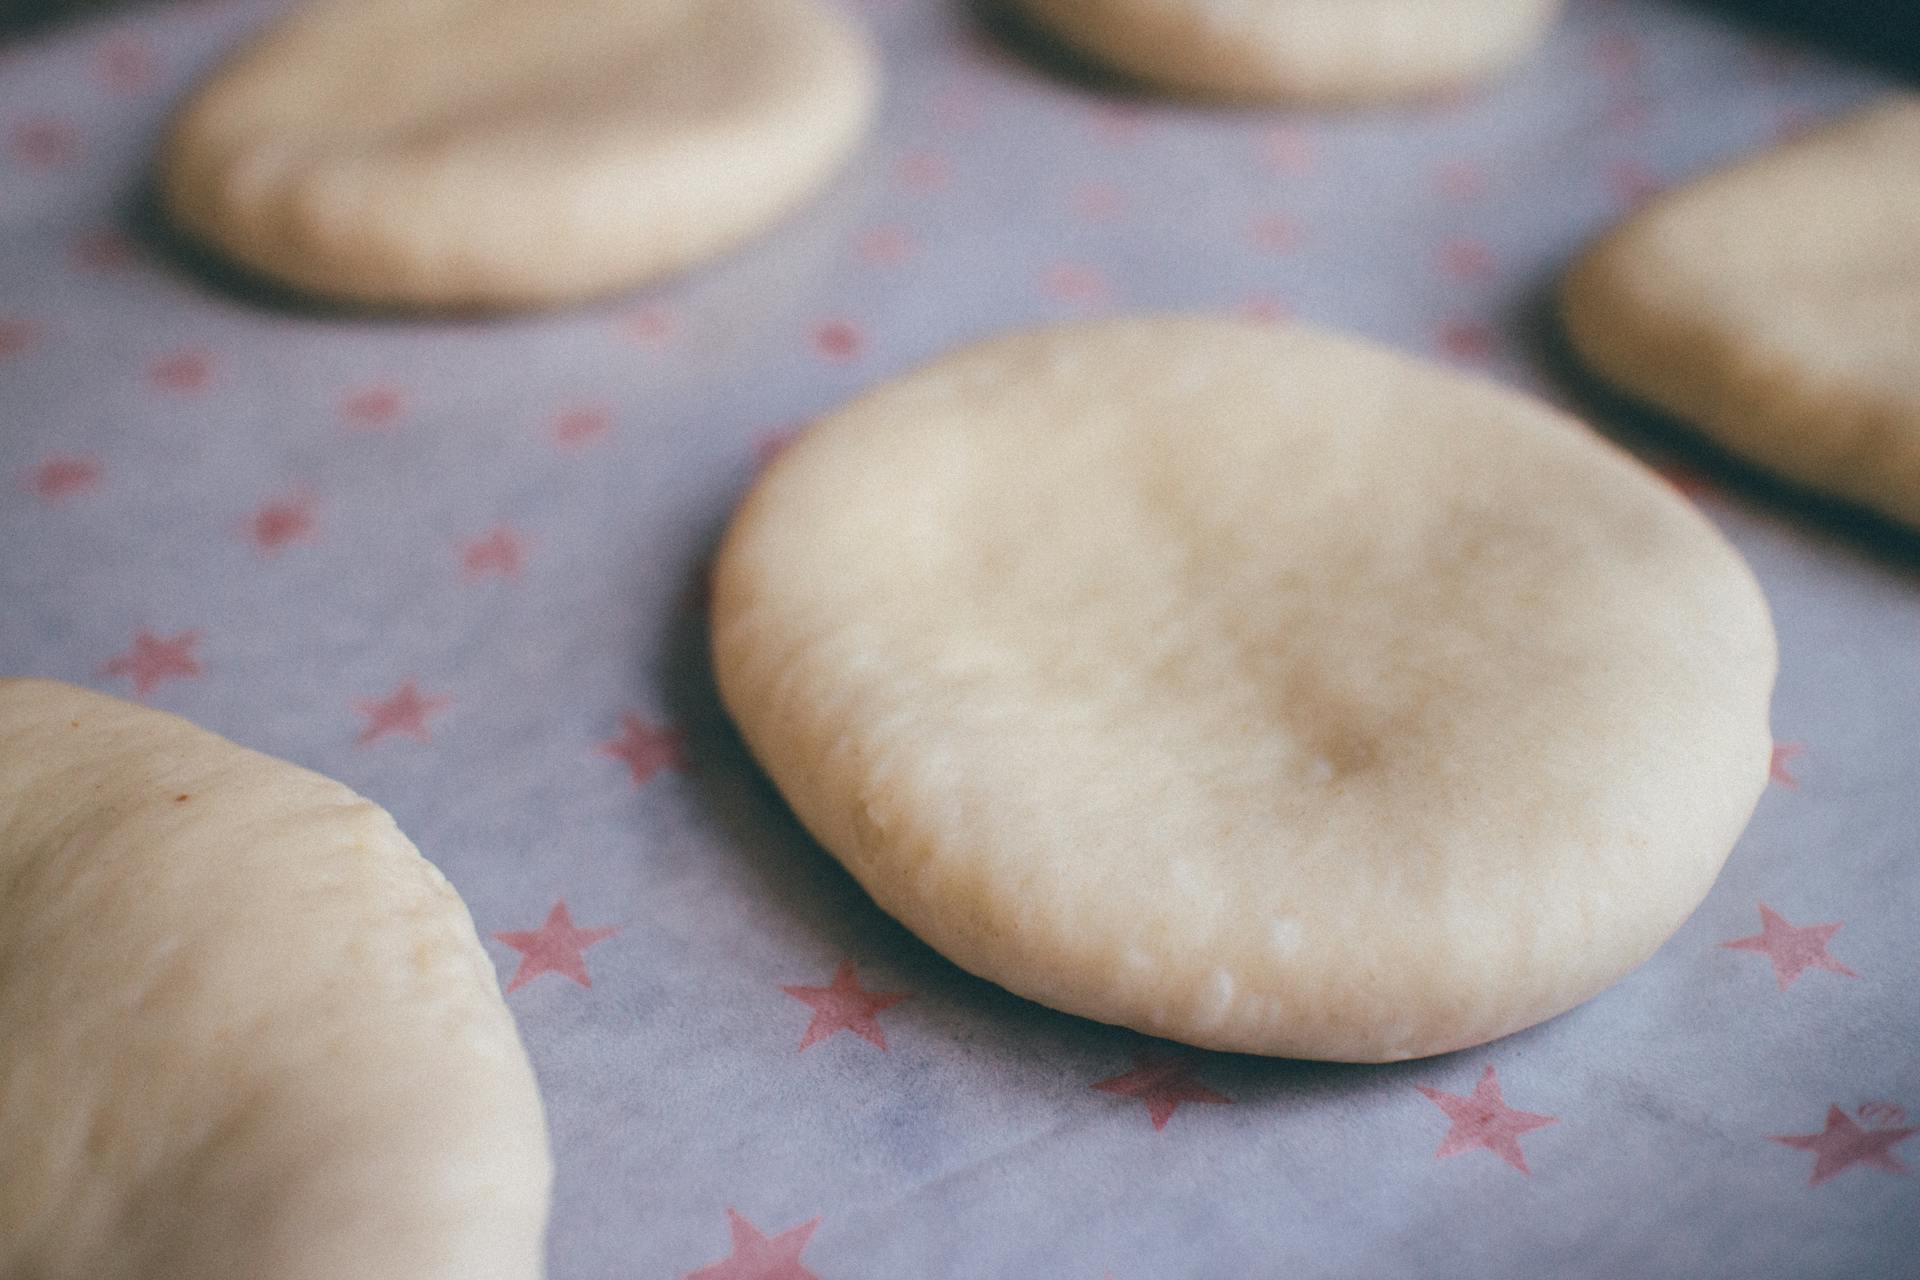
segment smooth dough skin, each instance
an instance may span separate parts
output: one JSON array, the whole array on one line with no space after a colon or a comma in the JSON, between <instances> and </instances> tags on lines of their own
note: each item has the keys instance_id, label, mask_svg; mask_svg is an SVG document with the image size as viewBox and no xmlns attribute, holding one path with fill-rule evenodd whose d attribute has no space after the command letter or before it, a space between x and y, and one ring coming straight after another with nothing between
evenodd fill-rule
<instances>
[{"instance_id":1,"label":"smooth dough skin","mask_svg":"<svg viewBox=\"0 0 1920 1280\"><path fill-rule=\"evenodd\" d=\"M332 780L241 748L176 717L49 681L0 679L0 1278L16 1280L532 1280L540 1276L551 1164L535 1080L463 903L380 809Z\"/></svg>"},{"instance_id":2,"label":"smooth dough skin","mask_svg":"<svg viewBox=\"0 0 1920 1280\"><path fill-rule=\"evenodd\" d=\"M1789 479L1920 528L1920 96L1905 95L1663 196L1601 240L1571 272L1561 293L1565 327L1574 349L1593 370L1629 393L1692 424L1724 447Z\"/></svg>"},{"instance_id":3,"label":"smooth dough skin","mask_svg":"<svg viewBox=\"0 0 1920 1280\"><path fill-rule=\"evenodd\" d=\"M1702 517L1642 466L1546 405L1489 383L1327 334L1196 317L1144 317L1018 334L972 346L867 394L808 430L758 481L727 532L715 569L711 640L720 692L754 753L807 826L886 910L963 967L1052 1007L1211 1048L1348 1061L1398 1060L1467 1047L1539 1022L1593 995L1646 959L1705 895L1767 781L1775 643L1766 605L1746 565Z\"/></svg>"},{"instance_id":4,"label":"smooth dough skin","mask_svg":"<svg viewBox=\"0 0 1920 1280\"><path fill-rule=\"evenodd\" d=\"M160 194L171 220L188 235L262 277L323 297L383 306L490 308L550 304L642 283L720 254L768 226L824 184L860 140L876 97L875 60L862 33L816 0L313 0L214 75L174 124L158 165Z\"/></svg>"},{"instance_id":5,"label":"smooth dough skin","mask_svg":"<svg viewBox=\"0 0 1920 1280\"><path fill-rule=\"evenodd\" d=\"M1435 93L1490 77L1534 47L1561 7L1563 0L1016 0L1028 15L1064 42L1114 69L1167 89L1206 98L1318 104L1359 103Z\"/></svg>"}]
</instances>

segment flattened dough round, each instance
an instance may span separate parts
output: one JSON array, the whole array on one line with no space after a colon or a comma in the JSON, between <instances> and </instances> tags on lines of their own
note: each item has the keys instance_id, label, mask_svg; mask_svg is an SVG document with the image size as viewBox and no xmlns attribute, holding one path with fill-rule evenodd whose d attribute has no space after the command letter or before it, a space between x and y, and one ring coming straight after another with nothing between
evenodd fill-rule
<instances>
[{"instance_id":1,"label":"flattened dough round","mask_svg":"<svg viewBox=\"0 0 1920 1280\"><path fill-rule=\"evenodd\" d=\"M414 1280L534 1280L541 1275L551 1160L533 1075L461 899L379 808L330 779L243 749L176 717L51 681L0 679L0 1069L0 1275L45 1280L338 1280L349 1275Z\"/></svg>"},{"instance_id":2,"label":"flattened dough round","mask_svg":"<svg viewBox=\"0 0 1920 1280\"><path fill-rule=\"evenodd\" d=\"M1775 645L1766 606L1746 565L1698 513L1632 459L1531 398L1352 340L1201 317L1147 317L1016 334L970 347L869 393L807 431L758 481L727 533L713 579L712 643L719 688L749 745L809 829L888 911L961 966L1052 1007L1212 1048L1352 1061L1396 1060L1466 1047L1538 1022L1596 993L1648 957L1705 895L1767 780Z\"/></svg>"},{"instance_id":3,"label":"flattened dough round","mask_svg":"<svg viewBox=\"0 0 1920 1280\"><path fill-rule=\"evenodd\" d=\"M1487 78L1532 49L1560 8L1563 0L1016 0L1032 18L1068 44L1116 70L1170 90L1210 98L1309 103L1364 102L1433 93Z\"/></svg>"},{"instance_id":4,"label":"flattened dough round","mask_svg":"<svg viewBox=\"0 0 1920 1280\"><path fill-rule=\"evenodd\" d=\"M1601 240L1568 276L1562 298L1566 329L1577 352L1594 370L1628 392L1694 425L1725 447L1792 480L1920 528L1920 97L1905 95L1665 195Z\"/></svg>"},{"instance_id":5,"label":"flattened dough round","mask_svg":"<svg viewBox=\"0 0 1920 1280\"><path fill-rule=\"evenodd\" d=\"M159 190L172 221L191 236L259 275L312 294L367 304L432 307L497 307L548 304L642 283L719 254L769 225L825 183L855 146L871 112L876 64L863 34L816 0L313 0L216 74L176 120L160 161Z\"/></svg>"}]
</instances>

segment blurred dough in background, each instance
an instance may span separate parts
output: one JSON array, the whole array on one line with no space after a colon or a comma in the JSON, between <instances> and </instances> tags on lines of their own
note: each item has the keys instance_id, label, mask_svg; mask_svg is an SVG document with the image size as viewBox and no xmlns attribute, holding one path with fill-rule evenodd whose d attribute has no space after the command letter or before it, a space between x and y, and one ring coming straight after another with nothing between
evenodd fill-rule
<instances>
[{"instance_id":1,"label":"blurred dough in background","mask_svg":"<svg viewBox=\"0 0 1920 1280\"><path fill-rule=\"evenodd\" d=\"M380 808L329 778L248 750L171 715L52 681L0 678L0 1131L0 1276L23 1280L538 1280L552 1166L536 1080L462 900Z\"/></svg>"},{"instance_id":2,"label":"blurred dough in background","mask_svg":"<svg viewBox=\"0 0 1920 1280\"><path fill-rule=\"evenodd\" d=\"M1432 93L1484 79L1518 59L1535 45L1561 6L1561 0L1015 0L1034 20L1067 44L1118 71L1163 88L1201 97L1299 103L1358 103Z\"/></svg>"},{"instance_id":3,"label":"blurred dough in background","mask_svg":"<svg viewBox=\"0 0 1920 1280\"><path fill-rule=\"evenodd\" d=\"M1665 195L1601 240L1570 274L1562 294L1569 339L1586 364L1622 389L1700 428L1722 446L1786 477L1920 528L1920 96L1904 95Z\"/></svg>"},{"instance_id":4,"label":"blurred dough in background","mask_svg":"<svg viewBox=\"0 0 1920 1280\"><path fill-rule=\"evenodd\" d=\"M643 283L721 254L775 222L827 182L864 134L877 92L876 61L861 31L814 0L314 0L218 71L175 121L158 163L161 203L178 229L253 273L309 294L376 306L479 308L548 305Z\"/></svg>"}]
</instances>

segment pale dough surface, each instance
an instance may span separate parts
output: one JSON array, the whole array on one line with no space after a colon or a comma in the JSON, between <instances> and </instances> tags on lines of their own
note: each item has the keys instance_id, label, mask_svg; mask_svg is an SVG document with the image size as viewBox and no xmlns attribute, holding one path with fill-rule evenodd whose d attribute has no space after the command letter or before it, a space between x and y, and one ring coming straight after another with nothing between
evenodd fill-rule
<instances>
[{"instance_id":1,"label":"pale dough surface","mask_svg":"<svg viewBox=\"0 0 1920 1280\"><path fill-rule=\"evenodd\" d=\"M1197 317L1142 317L1012 335L965 349L867 394L806 431L757 482L727 533L715 570L711 639L719 688L749 745L808 828L887 910L961 966L1053 1007L1210 1048L1354 1061L1404 1059L1472 1045L1535 1023L1590 997L1648 957L1706 894L1767 780L1775 643L1766 605L1746 565L1699 514L1642 466L1557 412L1523 395L1345 338Z\"/></svg>"},{"instance_id":2,"label":"pale dough surface","mask_svg":"<svg viewBox=\"0 0 1920 1280\"><path fill-rule=\"evenodd\" d=\"M12 1280L533 1280L541 1274L550 1167L544 1120L531 1069L462 901L381 809L328 778L244 749L173 716L45 680L0 680L0 1140L0 1276Z\"/></svg>"},{"instance_id":3,"label":"pale dough surface","mask_svg":"<svg viewBox=\"0 0 1920 1280\"><path fill-rule=\"evenodd\" d=\"M313 0L214 74L173 125L159 161L159 189L168 214L180 229L255 273L315 295L377 305L495 307L553 303L645 282L724 252L769 225L823 185L851 152L866 127L876 92L875 60L862 33L815 0Z\"/></svg>"},{"instance_id":4,"label":"pale dough surface","mask_svg":"<svg viewBox=\"0 0 1920 1280\"><path fill-rule=\"evenodd\" d=\"M1569 274L1561 302L1573 347L1593 369L1626 391L1694 425L1726 448L1792 480L1920 528L1920 97L1905 95L1664 195L1601 240Z\"/></svg>"},{"instance_id":5,"label":"pale dough surface","mask_svg":"<svg viewBox=\"0 0 1920 1280\"><path fill-rule=\"evenodd\" d=\"M1016 0L1029 15L1061 40L1112 68L1164 88L1204 97L1282 102L1355 103L1435 93L1490 77L1532 49L1561 7L1562 0Z\"/></svg>"}]
</instances>

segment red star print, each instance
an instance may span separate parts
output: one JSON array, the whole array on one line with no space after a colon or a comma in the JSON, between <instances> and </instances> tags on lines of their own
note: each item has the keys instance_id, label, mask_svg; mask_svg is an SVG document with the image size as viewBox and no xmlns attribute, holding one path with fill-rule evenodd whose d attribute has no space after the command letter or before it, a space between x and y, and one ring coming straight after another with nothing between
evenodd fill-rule
<instances>
[{"instance_id":1,"label":"red star print","mask_svg":"<svg viewBox=\"0 0 1920 1280\"><path fill-rule=\"evenodd\" d=\"M1453 1095L1422 1085L1417 1090L1445 1112L1451 1126L1436 1154L1436 1160L1481 1147L1493 1152L1523 1174L1531 1174L1517 1140L1522 1135L1557 1122L1556 1117L1511 1109L1503 1101L1494 1066L1487 1066L1470 1096Z\"/></svg>"},{"instance_id":2,"label":"red star print","mask_svg":"<svg viewBox=\"0 0 1920 1280\"><path fill-rule=\"evenodd\" d=\"M895 173L900 184L910 190L921 193L928 193L941 190L948 186L952 178L950 162L943 156L929 151L904 154L897 163Z\"/></svg>"},{"instance_id":3,"label":"red star print","mask_svg":"<svg viewBox=\"0 0 1920 1280\"><path fill-rule=\"evenodd\" d=\"M1109 223L1120 217L1125 209L1125 199L1120 190L1111 183L1093 182L1080 185L1073 194L1071 205L1073 212L1082 220L1092 223Z\"/></svg>"},{"instance_id":4,"label":"red star print","mask_svg":"<svg viewBox=\"0 0 1920 1280\"><path fill-rule=\"evenodd\" d=\"M247 535L262 554L273 556L292 542L310 540L315 524L311 498L303 494L266 502L256 511L247 524Z\"/></svg>"},{"instance_id":5,"label":"red star print","mask_svg":"<svg viewBox=\"0 0 1920 1280\"><path fill-rule=\"evenodd\" d=\"M1770 761L1769 772L1771 781L1792 789L1797 789L1799 785L1798 778L1787 769L1788 763L1805 752L1804 744L1796 742L1778 742L1773 746Z\"/></svg>"},{"instance_id":6,"label":"red star print","mask_svg":"<svg viewBox=\"0 0 1920 1280\"><path fill-rule=\"evenodd\" d=\"M136 633L130 651L111 660L101 669L104 675L116 677L124 676L132 679L136 696L142 696L167 679L199 677L203 671L193 652L200 639L198 632L183 632L169 638L161 638L143 629Z\"/></svg>"},{"instance_id":7,"label":"red star print","mask_svg":"<svg viewBox=\"0 0 1920 1280\"><path fill-rule=\"evenodd\" d=\"M466 543L462 550L462 562L465 575L469 580L495 575L511 580L519 576L524 560L524 541L510 526L502 524L494 528L483 538Z\"/></svg>"},{"instance_id":8,"label":"red star print","mask_svg":"<svg viewBox=\"0 0 1920 1280\"><path fill-rule=\"evenodd\" d=\"M78 134L71 124L53 119L41 118L20 123L11 133L9 149L19 163L27 168L46 169L71 163L78 155Z\"/></svg>"},{"instance_id":9,"label":"red star print","mask_svg":"<svg viewBox=\"0 0 1920 1280\"><path fill-rule=\"evenodd\" d=\"M886 266L898 265L908 260L914 252L914 242L904 229L896 226L881 226L873 229L861 236L855 246L857 254L862 261L875 265Z\"/></svg>"},{"instance_id":10,"label":"red star print","mask_svg":"<svg viewBox=\"0 0 1920 1280\"><path fill-rule=\"evenodd\" d=\"M1439 265L1442 272L1452 279L1463 282L1484 281L1494 274L1494 261L1491 251L1483 241L1457 237L1443 245L1439 254Z\"/></svg>"},{"instance_id":11,"label":"red star print","mask_svg":"<svg viewBox=\"0 0 1920 1280\"><path fill-rule=\"evenodd\" d=\"M1481 164L1468 160L1454 160L1446 163L1435 173L1435 187L1439 194L1449 200L1464 202L1478 199L1485 195L1489 183L1487 171Z\"/></svg>"},{"instance_id":12,"label":"red star print","mask_svg":"<svg viewBox=\"0 0 1920 1280\"><path fill-rule=\"evenodd\" d=\"M544 973L559 973L584 987L592 986L584 960L585 950L619 932L619 926L576 927L571 920L568 906L562 899L553 905L541 927L535 930L494 933L494 938L521 953L521 960L506 989L510 993Z\"/></svg>"},{"instance_id":13,"label":"red star print","mask_svg":"<svg viewBox=\"0 0 1920 1280\"><path fill-rule=\"evenodd\" d=\"M1844 925L1838 922L1807 926L1793 926L1762 902L1759 907L1762 923L1761 934L1721 943L1724 948L1761 952L1767 954L1771 962L1779 989L1784 992L1807 968L1816 968L1856 978L1857 973L1831 957L1827 951L1827 944Z\"/></svg>"},{"instance_id":14,"label":"red star print","mask_svg":"<svg viewBox=\"0 0 1920 1280\"><path fill-rule=\"evenodd\" d=\"M33 346L38 336L38 328L29 321L0 319L0 360L20 355Z\"/></svg>"},{"instance_id":15,"label":"red star print","mask_svg":"<svg viewBox=\"0 0 1920 1280\"><path fill-rule=\"evenodd\" d=\"M687 765L683 747L683 731L669 726L654 727L637 715L628 713L621 716L622 733L618 738L601 743L597 749L599 753L621 760L628 767L635 787L640 787L662 769L683 770Z\"/></svg>"},{"instance_id":16,"label":"red star print","mask_svg":"<svg viewBox=\"0 0 1920 1280\"><path fill-rule=\"evenodd\" d=\"M1920 1132L1920 1127L1894 1127L1868 1129L1860 1127L1837 1106L1830 1106L1823 1131L1816 1134L1770 1136L1769 1140L1797 1149L1814 1152L1817 1158L1808 1185L1816 1186L1830 1179L1856 1163L1869 1165L1896 1174L1908 1173L1908 1168L1891 1152L1894 1146Z\"/></svg>"},{"instance_id":17,"label":"red star print","mask_svg":"<svg viewBox=\"0 0 1920 1280\"><path fill-rule=\"evenodd\" d=\"M1261 145L1261 156L1266 167L1276 172L1291 175L1303 175L1313 168L1314 151L1310 137L1300 128L1283 126L1269 131Z\"/></svg>"},{"instance_id":18,"label":"red star print","mask_svg":"<svg viewBox=\"0 0 1920 1280\"><path fill-rule=\"evenodd\" d=\"M376 385L350 393L342 400L340 408L341 416L349 429L356 431L375 431L391 426L399 419L405 407L404 398L400 391L390 386Z\"/></svg>"},{"instance_id":19,"label":"red star print","mask_svg":"<svg viewBox=\"0 0 1920 1280\"><path fill-rule=\"evenodd\" d=\"M188 350L173 353L159 358L150 365L148 372L150 382L158 388L175 392L193 392L203 390L210 383L212 372L211 356L204 351Z\"/></svg>"},{"instance_id":20,"label":"red star print","mask_svg":"<svg viewBox=\"0 0 1920 1280\"><path fill-rule=\"evenodd\" d=\"M150 85L154 76L155 58L151 47L136 37L122 36L109 41L101 50L99 68L102 83L109 89L119 93L136 93Z\"/></svg>"},{"instance_id":21,"label":"red star print","mask_svg":"<svg viewBox=\"0 0 1920 1280\"><path fill-rule=\"evenodd\" d=\"M39 497L48 502L59 502L69 497L89 491L98 485L102 469L98 460L88 457L59 455L47 458L31 475L30 486Z\"/></svg>"},{"instance_id":22,"label":"red star print","mask_svg":"<svg viewBox=\"0 0 1920 1280\"><path fill-rule=\"evenodd\" d=\"M555 444L562 449L578 449L583 448L607 436L613 428L612 415L604 409L593 407L577 407L562 411L554 419L551 434Z\"/></svg>"},{"instance_id":23,"label":"red star print","mask_svg":"<svg viewBox=\"0 0 1920 1280\"><path fill-rule=\"evenodd\" d=\"M935 113L943 127L955 130L969 130L981 122L983 106L981 96L973 87L966 85L955 85L944 90L934 101Z\"/></svg>"},{"instance_id":24,"label":"red star print","mask_svg":"<svg viewBox=\"0 0 1920 1280\"><path fill-rule=\"evenodd\" d=\"M652 346L658 345L668 339L673 333L675 326L672 314L663 308L649 307L624 315L618 322L619 332L627 339L641 345Z\"/></svg>"},{"instance_id":25,"label":"red star print","mask_svg":"<svg viewBox=\"0 0 1920 1280\"><path fill-rule=\"evenodd\" d=\"M1062 263L1047 267L1041 278L1041 291L1055 301L1072 304L1090 304L1105 300L1111 292L1108 282L1097 269L1080 264Z\"/></svg>"},{"instance_id":26,"label":"red star print","mask_svg":"<svg viewBox=\"0 0 1920 1280\"><path fill-rule=\"evenodd\" d=\"M1438 332L1439 344L1444 354L1457 361L1482 362L1490 358L1493 352L1494 342L1492 332L1483 324L1474 320L1454 319L1443 323Z\"/></svg>"},{"instance_id":27,"label":"red star print","mask_svg":"<svg viewBox=\"0 0 1920 1280\"><path fill-rule=\"evenodd\" d=\"M444 695L422 695L415 679L409 678L384 699L356 699L354 709L368 721L356 739L356 745L364 747L389 734L401 733L423 742L431 742L427 721L429 717L450 705L453 699Z\"/></svg>"},{"instance_id":28,"label":"red star print","mask_svg":"<svg viewBox=\"0 0 1920 1280\"><path fill-rule=\"evenodd\" d=\"M813 345L819 354L829 359L840 361L852 359L859 354L863 345L861 330L849 322L836 320L822 323L816 327L813 336Z\"/></svg>"},{"instance_id":29,"label":"red star print","mask_svg":"<svg viewBox=\"0 0 1920 1280\"><path fill-rule=\"evenodd\" d=\"M1249 240L1257 249L1274 253L1287 253L1298 249L1305 236L1298 220L1285 215L1267 215L1256 219L1248 229Z\"/></svg>"},{"instance_id":30,"label":"red star print","mask_svg":"<svg viewBox=\"0 0 1920 1280\"><path fill-rule=\"evenodd\" d=\"M686 1274L683 1280L819 1280L817 1274L801 1264L801 1255L821 1221L818 1217L770 1238L735 1210L728 1208L731 1248L729 1257Z\"/></svg>"},{"instance_id":31,"label":"red star print","mask_svg":"<svg viewBox=\"0 0 1920 1280\"><path fill-rule=\"evenodd\" d=\"M82 232L70 242L68 256L71 264L80 270L102 272L121 269L131 264L135 257L133 242L123 233L110 229Z\"/></svg>"},{"instance_id":32,"label":"red star print","mask_svg":"<svg viewBox=\"0 0 1920 1280\"><path fill-rule=\"evenodd\" d=\"M1194 1069L1190 1060L1181 1055L1149 1050L1135 1053L1135 1069L1092 1084L1094 1090L1137 1099L1145 1104L1154 1129L1162 1131L1181 1103L1230 1104L1233 1100L1199 1083L1194 1077Z\"/></svg>"},{"instance_id":33,"label":"red star print","mask_svg":"<svg viewBox=\"0 0 1920 1280\"><path fill-rule=\"evenodd\" d=\"M830 985L825 987L783 986L784 993L812 1007L813 1015L799 1045L800 1052L842 1030L851 1031L884 1052L888 1048L876 1015L910 998L912 993L869 991L860 987L854 962L847 960L840 965Z\"/></svg>"},{"instance_id":34,"label":"red star print","mask_svg":"<svg viewBox=\"0 0 1920 1280\"><path fill-rule=\"evenodd\" d=\"M1291 308L1282 300L1270 295L1261 294L1250 296L1243 301L1239 313L1246 318L1262 324L1283 324L1292 317Z\"/></svg>"}]
</instances>

